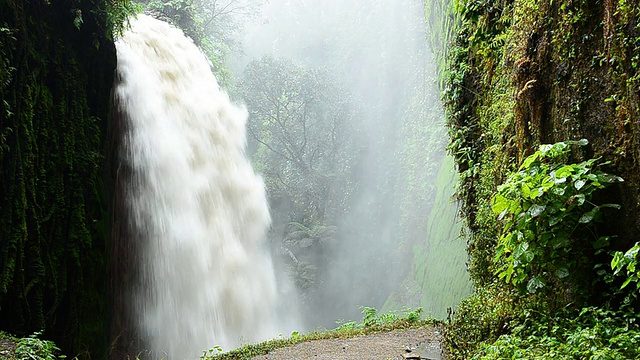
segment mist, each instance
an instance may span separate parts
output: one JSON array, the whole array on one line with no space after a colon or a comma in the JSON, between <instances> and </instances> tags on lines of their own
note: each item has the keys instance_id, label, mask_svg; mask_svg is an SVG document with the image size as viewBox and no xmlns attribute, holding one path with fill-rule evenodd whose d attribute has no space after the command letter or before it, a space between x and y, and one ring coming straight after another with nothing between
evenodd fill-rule
<instances>
[{"instance_id":1,"label":"mist","mask_svg":"<svg viewBox=\"0 0 640 360\"><path fill-rule=\"evenodd\" d=\"M269 236L281 277L289 309L294 298L307 328L335 327L336 321L361 320L361 305L392 312L406 306L424 306L427 314L442 317L444 305L426 304L412 273L416 271L415 254L429 247L427 220L437 215L439 209L432 212L437 190L436 177L445 157L447 139L433 56L427 45L423 3L415 0L385 1L351 0L273 0L261 7L259 16L247 25L238 41L243 50L230 61L237 96L249 109L249 154L256 168L265 178L273 222ZM429 268L429 273L450 271L463 275L464 247L457 246L462 252L452 262L458 270ZM454 221L437 225L449 230L452 242L458 238L459 224ZM305 111L292 112L290 108L301 108Z\"/></svg>"}]
</instances>

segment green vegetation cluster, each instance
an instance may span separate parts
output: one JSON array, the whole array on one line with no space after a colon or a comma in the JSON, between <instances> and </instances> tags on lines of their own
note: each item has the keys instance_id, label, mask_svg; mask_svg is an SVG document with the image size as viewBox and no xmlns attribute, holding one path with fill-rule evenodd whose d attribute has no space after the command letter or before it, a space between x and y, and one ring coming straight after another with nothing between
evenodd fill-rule
<instances>
[{"instance_id":1,"label":"green vegetation cluster","mask_svg":"<svg viewBox=\"0 0 640 360\"><path fill-rule=\"evenodd\" d=\"M9 356L8 360L48 360L65 359L66 355L61 355L61 351L51 340L45 340L38 338L43 334L40 332L36 332L28 336L21 338L16 338L0 331L0 338L8 340L13 343L14 347L13 349L5 349L3 354Z\"/></svg>"},{"instance_id":2,"label":"green vegetation cluster","mask_svg":"<svg viewBox=\"0 0 640 360\"><path fill-rule=\"evenodd\" d=\"M106 350L107 312L107 204L103 176L109 98L115 65L113 38L122 28L129 7L126 1L3 1L0 6L0 160L0 322L2 329L23 336L42 330L42 336L55 340L68 353L78 353L87 348ZM52 344L43 341L44 346L51 348Z\"/></svg>"},{"instance_id":3,"label":"green vegetation cluster","mask_svg":"<svg viewBox=\"0 0 640 360\"><path fill-rule=\"evenodd\" d=\"M639 114L640 3L626 0L587 1L485 0L444 0L426 8L435 50L448 52L448 64L441 70L450 136L449 151L454 155L461 178L457 194L468 229L469 270L475 285L474 294L459 306L446 336L453 358L638 358L638 316L638 202L640 145ZM451 49L437 44L452 44Z\"/></svg>"}]
</instances>

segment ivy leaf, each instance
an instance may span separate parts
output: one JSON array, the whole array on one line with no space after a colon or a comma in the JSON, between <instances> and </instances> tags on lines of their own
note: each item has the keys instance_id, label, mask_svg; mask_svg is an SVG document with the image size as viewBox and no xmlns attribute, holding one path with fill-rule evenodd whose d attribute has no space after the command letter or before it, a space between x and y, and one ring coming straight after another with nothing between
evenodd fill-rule
<instances>
[{"instance_id":1,"label":"ivy leaf","mask_svg":"<svg viewBox=\"0 0 640 360\"><path fill-rule=\"evenodd\" d=\"M560 184L565 183L567 179L566 177L561 177L563 178L556 178L554 182L556 183L554 184Z\"/></svg>"},{"instance_id":2,"label":"ivy leaf","mask_svg":"<svg viewBox=\"0 0 640 360\"><path fill-rule=\"evenodd\" d=\"M623 257L623 256L622 252L616 252L611 262L611 268L612 270L616 270L616 273L619 272L618 266Z\"/></svg>"},{"instance_id":3,"label":"ivy leaf","mask_svg":"<svg viewBox=\"0 0 640 360\"><path fill-rule=\"evenodd\" d=\"M509 206L509 201L504 196L500 194L496 194L493 199L492 209L495 214L500 214L507 210ZM505 215L500 215L503 216Z\"/></svg>"},{"instance_id":4,"label":"ivy leaf","mask_svg":"<svg viewBox=\"0 0 640 360\"><path fill-rule=\"evenodd\" d=\"M526 158L520 168L520 170L528 168L530 168L532 163L537 160L540 157L541 153L539 152L537 152ZM542 147L541 145L541 149L542 151Z\"/></svg>"},{"instance_id":5,"label":"ivy leaf","mask_svg":"<svg viewBox=\"0 0 640 360\"><path fill-rule=\"evenodd\" d=\"M583 138L584 139L581 139L576 143L581 146L585 146L589 144L589 141L587 139Z\"/></svg>"},{"instance_id":6,"label":"ivy leaf","mask_svg":"<svg viewBox=\"0 0 640 360\"><path fill-rule=\"evenodd\" d=\"M514 250L513 255L514 258L520 258L521 255L528 250L529 246L530 245L526 242L521 242L523 243L518 244Z\"/></svg>"},{"instance_id":7,"label":"ivy leaf","mask_svg":"<svg viewBox=\"0 0 640 360\"><path fill-rule=\"evenodd\" d=\"M587 182L581 179L580 179L575 181L574 186L577 189L575 190L580 190L586 183Z\"/></svg>"},{"instance_id":8,"label":"ivy leaf","mask_svg":"<svg viewBox=\"0 0 640 360\"><path fill-rule=\"evenodd\" d=\"M558 278L562 279L568 276L569 274L569 270L565 267L561 267L557 269L555 273Z\"/></svg>"},{"instance_id":9,"label":"ivy leaf","mask_svg":"<svg viewBox=\"0 0 640 360\"><path fill-rule=\"evenodd\" d=\"M79 30L80 30L83 23L82 11L79 9L75 9L75 16L73 22L74 26Z\"/></svg>"},{"instance_id":10,"label":"ivy leaf","mask_svg":"<svg viewBox=\"0 0 640 360\"><path fill-rule=\"evenodd\" d=\"M620 289L624 289L627 285L628 286L631 281L636 280L638 279L634 279L634 276L631 276L627 278L620 288Z\"/></svg>"},{"instance_id":11,"label":"ivy leaf","mask_svg":"<svg viewBox=\"0 0 640 360\"><path fill-rule=\"evenodd\" d=\"M531 278L527 284L527 289L529 293L534 294L536 293L538 289L545 287L545 283L540 277L536 276L532 278Z\"/></svg>"},{"instance_id":12,"label":"ivy leaf","mask_svg":"<svg viewBox=\"0 0 640 360\"><path fill-rule=\"evenodd\" d=\"M584 224L591 222L597 213L599 208L597 207L595 207L595 208L588 212L582 215L579 220L579 223Z\"/></svg>"},{"instance_id":13,"label":"ivy leaf","mask_svg":"<svg viewBox=\"0 0 640 360\"><path fill-rule=\"evenodd\" d=\"M566 178L572 174L574 170L574 166L570 165L566 165L555 171L555 177L558 179L562 178Z\"/></svg>"},{"instance_id":14,"label":"ivy leaf","mask_svg":"<svg viewBox=\"0 0 640 360\"><path fill-rule=\"evenodd\" d=\"M601 249L609 245L610 243L611 237L609 236L602 236L598 238L593 244L594 249Z\"/></svg>"},{"instance_id":15,"label":"ivy leaf","mask_svg":"<svg viewBox=\"0 0 640 360\"><path fill-rule=\"evenodd\" d=\"M546 205L540 205L534 204L536 205L532 205L529 209L529 213L531 216L532 217L538 217L546 209Z\"/></svg>"}]
</instances>

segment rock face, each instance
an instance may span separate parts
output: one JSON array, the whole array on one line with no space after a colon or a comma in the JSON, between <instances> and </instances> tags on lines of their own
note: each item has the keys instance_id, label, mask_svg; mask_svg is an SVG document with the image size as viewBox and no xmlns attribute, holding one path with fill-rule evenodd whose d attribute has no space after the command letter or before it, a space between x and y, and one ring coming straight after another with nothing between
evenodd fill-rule
<instances>
[{"instance_id":1,"label":"rock face","mask_svg":"<svg viewBox=\"0 0 640 360\"><path fill-rule=\"evenodd\" d=\"M21 336L44 329L45 336L53 339L69 354L81 349L106 349L107 286L106 273L107 206L103 176L109 97L115 65L115 49L108 35L113 25L107 19L112 6L101 0L63 2L59 1L16 1L0 0L0 91L3 101L0 105L0 256L0 323L3 329Z\"/></svg>"},{"instance_id":2,"label":"rock face","mask_svg":"<svg viewBox=\"0 0 640 360\"><path fill-rule=\"evenodd\" d=\"M491 270L494 245L490 242L498 236L489 201L497 186L506 180L506 175L517 168L525 157L535 151L539 144L586 138L590 145L574 150L572 162L596 157L611 162L601 170L623 177L625 181L600 193L596 202L622 204L622 211L606 210L604 224L598 227L598 236L615 235L610 248L617 250L628 249L640 236L640 162L640 78L638 74L640 44L637 40L639 35L640 12L637 1L622 3L614 1L588 2L507 2L470 6L460 12L462 32L456 41L448 88L446 93L452 137L451 146L463 179L457 195L463 200L462 213L467 219L475 237L468 246L471 257L470 270L473 278L481 285L492 278ZM591 243L582 241L576 244L591 264L606 261L594 253ZM585 278L596 278L592 266L584 270Z\"/></svg>"}]
</instances>

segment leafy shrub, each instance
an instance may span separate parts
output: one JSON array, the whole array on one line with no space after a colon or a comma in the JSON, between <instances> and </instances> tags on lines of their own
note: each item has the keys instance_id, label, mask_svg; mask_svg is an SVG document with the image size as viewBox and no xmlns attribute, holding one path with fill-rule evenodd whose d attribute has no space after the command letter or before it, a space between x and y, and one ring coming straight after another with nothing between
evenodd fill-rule
<instances>
[{"instance_id":1,"label":"leafy shrub","mask_svg":"<svg viewBox=\"0 0 640 360\"><path fill-rule=\"evenodd\" d=\"M445 336L446 346L451 358L458 359L469 359L482 344L489 344L496 340L501 334L509 333L514 326L521 323L522 311L522 304L514 290L492 284L479 288L468 298L462 300L454 315L452 323L445 327Z\"/></svg>"},{"instance_id":2,"label":"leafy shrub","mask_svg":"<svg viewBox=\"0 0 640 360\"><path fill-rule=\"evenodd\" d=\"M636 243L631 249L624 253L618 251L613 254L613 258L611 262L611 267L614 272L613 276L623 276L627 278L622 284L620 288L622 290L626 288L628 289L626 303L630 303L634 300L638 300L638 294L640 291L640 265L639 263L640 243ZM627 288L631 283L635 283L635 288Z\"/></svg>"},{"instance_id":3,"label":"leafy shrub","mask_svg":"<svg viewBox=\"0 0 640 360\"><path fill-rule=\"evenodd\" d=\"M512 174L504 184L498 187L498 192L493 198L492 208L500 220L504 220L504 231L498 242L496 261L503 260L503 264L497 271L498 277L522 290L534 293L550 284L556 285L548 288L555 289L559 285L565 285L575 278L575 272L580 269L584 258L583 249L575 245L575 239L585 235L579 231L588 229L599 218L601 208L608 207L620 208L615 204L596 205L591 200L594 192L617 182L624 181L619 177L610 175L594 169L598 165L598 159L592 159L578 163L565 164L572 144L586 145L588 140L584 139L577 142L571 141L542 145L538 151L526 158L516 173ZM601 248L608 244L608 238L603 237L594 242L594 247Z\"/></svg>"},{"instance_id":4,"label":"leafy shrub","mask_svg":"<svg viewBox=\"0 0 640 360\"><path fill-rule=\"evenodd\" d=\"M54 360L67 358L63 355L56 357L55 354L60 352L60 350L52 341L39 339L41 332L36 332L28 337L19 339L16 344L15 355L15 360Z\"/></svg>"},{"instance_id":5,"label":"leafy shrub","mask_svg":"<svg viewBox=\"0 0 640 360\"><path fill-rule=\"evenodd\" d=\"M503 335L492 344L486 345L480 353L475 355L472 359L546 359L550 358L559 359L636 359L640 358L640 327L634 314L622 312L616 312L593 307L588 307L582 309L577 315L567 311L550 319L538 314L534 316L528 316L525 322L514 329L513 333Z\"/></svg>"}]
</instances>

